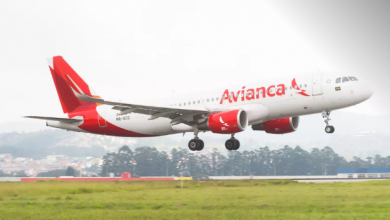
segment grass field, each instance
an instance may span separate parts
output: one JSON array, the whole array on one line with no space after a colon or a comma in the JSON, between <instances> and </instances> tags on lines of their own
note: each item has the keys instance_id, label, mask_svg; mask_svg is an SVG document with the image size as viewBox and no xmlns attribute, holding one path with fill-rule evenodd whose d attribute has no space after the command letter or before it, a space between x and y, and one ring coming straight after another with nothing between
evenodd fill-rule
<instances>
[{"instance_id":1,"label":"grass field","mask_svg":"<svg viewBox=\"0 0 390 220\"><path fill-rule=\"evenodd\" d=\"M125 182L30 182L0 183L0 219L163 219L284 219L356 219L390 219L390 181L378 181L355 183L326 183L322 184L298 183L291 181L261 181L236 181L185 181L183 189L180 189L180 181L171 181L141 182L137 181Z\"/></svg>"}]
</instances>

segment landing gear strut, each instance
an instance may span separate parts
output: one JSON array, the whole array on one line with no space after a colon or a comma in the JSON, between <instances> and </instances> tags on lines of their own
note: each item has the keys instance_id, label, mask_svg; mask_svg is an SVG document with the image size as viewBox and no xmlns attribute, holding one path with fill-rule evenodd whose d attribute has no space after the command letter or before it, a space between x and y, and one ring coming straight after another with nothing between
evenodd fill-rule
<instances>
[{"instance_id":1,"label":"landing gear strut","mask_svg":"<svg viewBox=\"0 0 390 220\"><path fill-rule=\"evenodd\" d=\"M189 141L188 146L191 151L200 151L204 148L204 144L203 140L199 139L198 135L199 131L198 129L195 129L194 133L195 137L195 138Z\"/></svg>"},{"instance_id":2,"label":"landing gear strut","mask_svg":"<svg viewBox=\"0 0 390 220\"><path fill-rule=\"evenodd\" d=\"M329 117L331 112L329 111L325 111L321 113L323 114L322 115L326 124L325 131L327 133L334 133L335 129L333 126L329 125L329 121L331 120Z\"/></svg>"},{"instance_id":3,"label":"landing gear strut","mask_svg":"<svg viewBox=\"0 0 390 220\"><path fill-rule=\"evenodd\" d=\"M240 142L236 139L234 138L234 134L231 134L231 138L229 139L225 142L225 146L227 150L238 150L240 146Z\"/></svg>"}]
</instances>

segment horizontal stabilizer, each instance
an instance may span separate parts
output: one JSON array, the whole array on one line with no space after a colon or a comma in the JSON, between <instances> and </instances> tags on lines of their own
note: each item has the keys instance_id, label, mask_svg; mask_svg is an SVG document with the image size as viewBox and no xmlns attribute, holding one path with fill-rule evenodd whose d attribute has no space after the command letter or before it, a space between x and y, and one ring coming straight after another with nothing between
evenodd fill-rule
<instances>
[{"instance_id":1,"label":"horizontal stabilizer","mask_svg":"<svg viewBox=\"0 0 390 220\"><path fill-rule=\"evenodd\" d=\"M39 119L42 120L57 121L67 123L76 123L82 121L81 119L76 119L62 118L48 117L32 116L25 116L25 118Z\"/></svg>"}]
</instances>

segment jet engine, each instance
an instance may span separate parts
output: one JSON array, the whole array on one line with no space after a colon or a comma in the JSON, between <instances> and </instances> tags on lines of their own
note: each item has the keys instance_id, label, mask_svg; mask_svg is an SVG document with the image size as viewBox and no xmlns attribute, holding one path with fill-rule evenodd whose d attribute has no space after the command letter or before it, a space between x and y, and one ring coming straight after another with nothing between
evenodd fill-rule
<instances>
[{"instance_id":1,"label":"jet engine","mask_svg":"<svg viewBox=\"0 0 390 220\"><path fill-rule=\"evenodd\" d=\"M201 130L209 130L213 132L214 133L226 134L230 134L240 132L245 130L248 124L248 119L245 110L233 110L222 112L214 113L210 115L209 114L208 120L199 124L198 125L198 129Z\"/></svg>"},{"instance_id":2,"label":"jet engine","mask_svg":"<svg viewBox=\"0 0 390 220\"><path fill-rule=\"evenodd\" d=\"M251 126L253 130L262 130L266 132L266 133L277 134L282 134L294 132L298 128L299 122L299 116L295 116L297 117L293 117L278 119L272 120L259 124Z\"/></svg>"}]
</instances>

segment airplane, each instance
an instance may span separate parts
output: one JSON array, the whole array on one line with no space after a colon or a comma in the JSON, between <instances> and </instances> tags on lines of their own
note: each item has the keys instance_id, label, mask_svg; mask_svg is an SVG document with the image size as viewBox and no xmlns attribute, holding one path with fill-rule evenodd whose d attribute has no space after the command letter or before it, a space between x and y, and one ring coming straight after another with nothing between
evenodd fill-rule
<instances>
[{"instance_id":1,"label":"airplane","mask_svg":"<svg viewBox=\"0 0 390 220\"><path fill-rule=\"evenodd\" d=\"M69 118L60 118L33 116L25 116L29 118L46 120L46 126L72 131L92 133L102 135L126 137L151 137L190 132L194 132L194 138L189 141L188 146L191 151L201 151L204 147L204 141L199 138L199 133L209 131L213 133L231 135L225 143L226 150L238 150L240 146L240 141L233 136L237 133L245 131L249 126L256 131L263 131L270 134L284 134L296 131L299 124L299 117L304 115L321 113L326 125L325 133L333 133L336 129L329 124L331 111L340 109L355 105L369 99L373 94L372 88L364 82L348 74L337 76L332 76L322 73L306 74L301 76L270 79L259 82L254 82L239 86L216 85L212 90L202 92L180 99L170 99L160 105L145 105L111 101L102 98L81 78L61 56L55 56L48 59L49 67L63 111Z\"/></svg>"}]
</instances>

